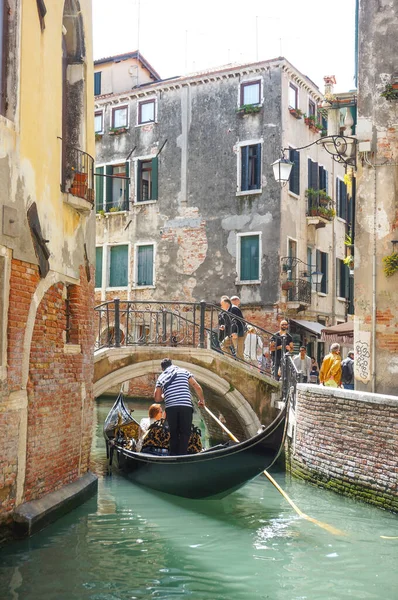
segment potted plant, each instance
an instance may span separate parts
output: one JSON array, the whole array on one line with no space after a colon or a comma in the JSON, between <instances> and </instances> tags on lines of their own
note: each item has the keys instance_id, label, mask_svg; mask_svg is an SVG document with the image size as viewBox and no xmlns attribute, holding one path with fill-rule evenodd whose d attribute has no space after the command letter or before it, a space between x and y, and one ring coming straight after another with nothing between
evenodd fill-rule
<instances>
[{"instance_id":1,"label":"potted plant","mask_svg":"<svg viewBox=\"0 0 398 600\"><path fill-rule=\"evenodd\" d=\"M301 119L302 118L304 113L298 108L289 107L289 111L292 116L293 116L297 119Z\"/></svg>"},{"instance_id":2,"label":"potted plant","mask_svg":"<svg viewBox=\"0 0 398 600\"><path fill-rule=\"evenodd\" d=\"M388 256L383 257L384 268L384 272L387 277L391 277L397 270L398 272L398 252L394 252L390 255L386 255Z\"/></svg>"},{"instance_id":3,"label":"potted plant","mask_svg":"<svg viewBox=\"0 0 398 600\"><path fill-rule=\"evenodd\" d=\"M398 89L396 88L390 83L391 84L387 84L384 90L381 94L381 98L382 97L389 101L396 100L398 99Z\"/></svg>"},{"instance_id":4,"label":"potted plant","mask_svg":"<svg viewBox=\"0 0 398 600\"><path fill-rule=\"evenodd\" d=\"M109 130L109 134L112 135L119 135L127 132L127 128L125 127L120 127L118 128L110 128Z\"/></svg>"},{"instance_id":5,"label":"potted plant","mask_svg":"<svg viewBox=\"0 0 398 600\"><path fill-rule=\"evenodd\" d=\"M294 282L291 280L287 280L286 282L282 283L281 288L286 291L292 289L294 286Z\"/></svg>"},{"instance_id":6,"label":"potted plant","mask_svg":"<svg viewBox=\"0 0 398 600\"><path fill-rule=\"evenodd\" d=\"M262 105L256 104L248 104L240 106L237 110L236 108L236 112L238 115L253 114L260 112L262 108Z\"/></svg>"},{"instance_id":7,"label":"potted plant","mask_svg":"<svg viewBox=\"0 0 398 600\"><path fill-rule=\"evenodd\" d=\"M305 121L306 125L310 126L315 123L315 115L308 115L310 116L305 116Z\"/></svg>"}]
</instances>

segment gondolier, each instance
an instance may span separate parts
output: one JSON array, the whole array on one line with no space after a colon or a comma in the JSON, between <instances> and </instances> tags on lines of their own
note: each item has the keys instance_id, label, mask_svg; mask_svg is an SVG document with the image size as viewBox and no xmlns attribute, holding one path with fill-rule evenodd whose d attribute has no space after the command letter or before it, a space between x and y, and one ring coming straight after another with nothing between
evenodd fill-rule
<instances>
[{"instance_id":1,"label":"gondolier","mask_svg":"<svg viewBox=\"0 0 398 600\"><path fill-rule=\"evenodd\" d=\"M190 390L191 387L197 394L199 399L198 406L205 406L205 402L202 388L190 372L175 365L173 365L171 359L167 358L161 361L162 374L159 377L156 383L154 395L155 402L161 402L164 396L167 420L170 430L170 455L183 455L187 453L187 449L191 432L193 409Z\"/></svg>"}]
</instances>

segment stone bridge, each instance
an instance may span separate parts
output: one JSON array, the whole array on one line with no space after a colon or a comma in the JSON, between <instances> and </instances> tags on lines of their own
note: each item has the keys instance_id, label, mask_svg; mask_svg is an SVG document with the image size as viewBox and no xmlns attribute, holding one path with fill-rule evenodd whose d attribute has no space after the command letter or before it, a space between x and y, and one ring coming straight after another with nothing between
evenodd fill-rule
<instances>
[{"instance_id":1,"label":"stone bridge","mask_svg":"<svg viewBox=\"0 0 398 600\"><path fill-rule=\"evenodd\" d=\"M176 365L188 369L202 386L209 409L224 417L229 427L237 437L243 439L256 433L261 424L267 424L276 416L278 409L276 404L280 397L280 384L271 378L259 373L258 369L208 348L133 345L127 346L103 348L95 352L94 379L94 393L96 398L111 388L120 385L124 382L148 374L156 376L160 373L160 361L166 357L170 357ZM206 418L206 424L212 429Z\"/></svg>"}]
</instances>

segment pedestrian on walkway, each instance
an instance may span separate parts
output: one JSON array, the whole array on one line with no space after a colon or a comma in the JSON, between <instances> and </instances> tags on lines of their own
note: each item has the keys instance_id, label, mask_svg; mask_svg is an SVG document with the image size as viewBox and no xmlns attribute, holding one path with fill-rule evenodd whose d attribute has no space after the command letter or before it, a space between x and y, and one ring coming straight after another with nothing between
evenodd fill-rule
<instances>
[{"instance_id":1,"label":"pedestrian on walkway","mask_svg":"<svg viewBox=\"0 0 398 600\"><path fill-rule=\"evenodd\" d=\"M343 360L341 364L342 370L342 382L344 389L354 390L354 351L350 350L347 357Z\"/></svg>"},{"instance_id":2,"label":"pedestrian on walkway","mask_svg":"<svg viewBox=\"0 0 398 600\"><path fill-rule=\"evenodd\" d=\"M306 383L310 381L310 374L312 365L311 358L307 356L306 351L306 347L301 345L300 349L300 353L293 358L293 362L296 368L299 373L299 382Z\"/></svg>"},{"instance_id":3,"label":"pedestrian on walkway","mask_svg":"<svg viewBox=\"0 0 398 600\"><path fill-rule=\"evenodd\" d=\"M231 306L232 306L230 298L225 295L220 298L220 305L222 310L219 314L218 320L219 322L219 339L221 350L226 354L233 356L235 351L234 349L232 337L232 319Z\"/></svg>"},{"instance_id":4,"label":"pedestrian on walkway","mask_svg":"<svg viewBox=\"0 0 398 600\"><path fill-rule=\"evenodd\" d=\"M341 387L341 375L342 371L341 367L340 344L335 343L330 346L330 352L323 360L320 371L320 383L325 386L330 387Z\"/></svg>"},{"instance_id":5,"label":"pedestrian on walkway","mask_svg":"<svg viewBox=\"0 0 398 600\"><path fill-rule=\"evenodd\" d=\"M279 331L272 336L270 340L270 346L271 354L273 362L273 375L275 379L279 380L280 376L280 366L282 358L282 353L291 352L293 349L292 343L293 341L292 337L288 331L288 324L287 320L283 319L280 323L280 327Z\"/></svg>"}]
</instances>

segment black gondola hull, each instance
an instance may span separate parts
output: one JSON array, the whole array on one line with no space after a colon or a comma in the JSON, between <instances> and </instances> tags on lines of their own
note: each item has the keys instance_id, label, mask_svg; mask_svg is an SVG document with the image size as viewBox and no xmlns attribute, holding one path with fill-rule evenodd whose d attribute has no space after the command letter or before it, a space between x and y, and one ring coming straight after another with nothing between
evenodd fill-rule
<instances>
[{"instance_id":1,"label":"black gondola hull","mask_svg":"<svg viewBox=\"0 0 398 600\"><path fill-rule=\"evenodd\" d=\"M284 442L286 425L286 407L272 424L255 436L245 441L228 447L192 455L180 456L154 456L143 453L137 453L115 445L114 448L119 468L123 470L131 480L138 484L158 491L183 497L195 499L218 496L224 496L239 488L268 468L274 463L279 454Z\"/></svg>"}]
</instances>

